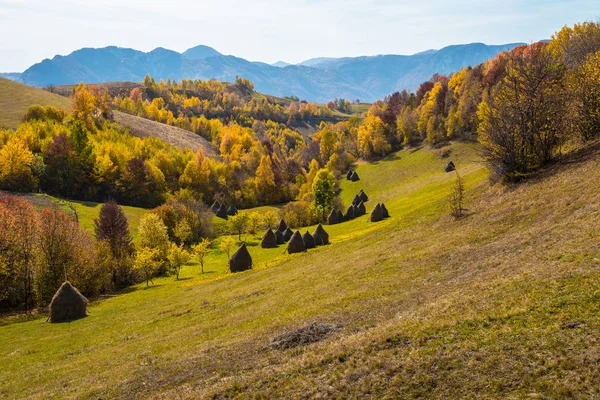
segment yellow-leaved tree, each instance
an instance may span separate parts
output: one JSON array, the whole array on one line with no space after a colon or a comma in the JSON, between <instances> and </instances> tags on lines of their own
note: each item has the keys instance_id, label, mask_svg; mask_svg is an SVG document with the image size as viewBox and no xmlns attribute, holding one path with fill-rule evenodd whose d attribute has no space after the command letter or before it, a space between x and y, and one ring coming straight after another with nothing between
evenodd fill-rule
<instances>
[{"instance_id":1,"label":"yellow-leaved tree","mask_svg":"<svg viewBox=\"0 0 600 400\"><path fill-rule=\"evenodd\" d=\"M20 138L14 137L9 140L5 146L0 149L0 188L15 191L30 191L34 185L33 176L31 167L33 159L33 154L23 142Z\"/></svg>"}]
</instances>

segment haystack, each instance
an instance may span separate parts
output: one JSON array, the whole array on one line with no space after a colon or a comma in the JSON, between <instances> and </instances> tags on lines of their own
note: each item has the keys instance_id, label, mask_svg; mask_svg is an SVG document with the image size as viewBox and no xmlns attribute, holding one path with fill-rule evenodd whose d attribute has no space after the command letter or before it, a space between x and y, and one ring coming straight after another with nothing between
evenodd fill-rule
<instances>
[{"instance_id":1,"label":"haystack","mask_svg":"<svg viewBox=\"0 0 600 400\"><path fill-rule=\"evenodd\" d=\"M312 235L315 241L315 245L324 245L329 244L329 236L327 232L323 228L322 224L319 224L316 229L313 233Z\"/></svg>"},{"instance_id":2,"label":"haystack","mask_svg":"<svg viewBox=\"0 0 600 400\"><path fill-rule=\"evenodd\" d=\"M316 247L314 237L307 231L302 237L306 249L314 248Z\"/></svg>"},{"instance_id":3,"label":"haystack","mask_svg":"<svg viewBox=\"0 0 600 400\"><path fill-rule=\"evenodd\" d=\"M263 248L276 248L277 246L277 238L274 232L269 228L265 233L263 236L261 244L262 249Z\"/></svg>"},{"instance_id":4,"label":"haystack","mask_svg":"<svg viewBox=\"0 0 600 400\"><path fill-rule=\"evenodd\" d=\"M389 218L390 216L388 211L384 203L381 203L382 212L383 218Z\"/></svg>"},{"instance_id":5,"label":"haystack","mask_svg":"<svg viewBox=\"0 0 600 400\"><path fill-rule=\"evenodd\" d=\"M281 231L277 230L274 233L276 237L276 241L277 245L280 245L285 243L285 240L284 235Z\"/></svg>"},{"instance_id":6,"label":"haystack","mask_svg":"<svg viewBox=\"0 0 600 400\"><path fill-rule=\"evenodd\" d=\"M332 209L327 219L328 226L329 225L333 225L339 223L339 220L337 211L334 209Z\"/></svg>"},{"instance_id":7,"label":"haystack","mask_svg":"<svg viewBox=\"0 0 600 400\"><path fill-rule=\"evenodd\" d=\"M368 201L368 197L364 191L362 189L358 194L362 202L366 202Z\"/></svg>"},{"instance_id":8,"label":"haystack","mask_svg":"<svg viewBox=\"0 0 600 400\"><path fill-rule=\"evenodd\" d=\"M358 206L359 211L360 215L365 215L366 213L366 207L363 201L361 201L361 202Z\"/></svg>"},{"instance_id":9,"label":"haystack","mask_svg":"<svg viewBox=\"0 0 600 400\"><path fill-rule=\"evenodd\" d=\"M357 171L354 171L351 177L351 181L354 182L359 181L360 179L357 173L355 172Z\"/></svg>"},{"instance_id":10,"label":"haystack","mask_svg":"<svg viewBox=\"0 0 600 400\"><path fill-rule=\"evenodd\" d=\"M354 217L356 218L362 215L361 213L358 205L353 205Z\"/></svg>"},{"instance_id":11,"label":"haystack","mask_svg":"<svg viewBox=\"0 0 600 400\"><path fill-rule=\"evenodd\" d=\"M347 221L351 220L355 218L354 211L354 206L352 205L350 206L349 206L344 216L344 219Z\"/></svg>"},{"instance_id":12,"label":"haystack","mask_svg":"<svg viewBox=\"0 0 600 400\"><path fill-rule=\"evenodd\" d=\"M216 199L210 208L210 209L215 215L219 209L221 206L221 205Z\"/></svg>"},{"instance_id":13,"label":"haystack","mask_svg":"<svg viewBox=\"0 0 600 400\"><path fill-rule=\"evenodd\" d=\"M61 286L53 297L49 307L50 312L49 319L52 323L73 321L74 320L86 317L87 315L86 309L88 302L87 298L83 295L66 280Z\"/></svg>"},{"instance_id":14,"label":"haystack","mask_svg":"<svg viewBox=\"0 0 600 400\"><path fill-rule=\"evenodd\" d=\"M349 170L346 176L347 181L348 180L351 180L352 176L352 170Z\"/></svg>"},{"instance_id":15,"label":"haystack","mask_svg":"<svg viewBox=\"0 0 600 400\"><path fill-rule=\"evenodd\" d=\"M302 237L299 231L296 231L291 237L288 243L287 250L289 254L292 254L302 252L306 250L306 248Z\"/></svg>"},{"instance_id":16,"label":"haystack","mask_svg":"<svg viewBox=\"0 0 600 400\"><path fill-rule=\"evenodd\" d=\"M217 210L216 215L216 216L226 220L228 219L227 209L226 209L225 205L221 205L221 207Z\"/></svg>"},{"instance_id":17,"label":"haystack","mask_svg":"<svg viewBox=\"0 0 600 400\"><path fill-rule=\"evenodd\" d=\"M370 221L373 222L378 222L382 220L383 218L383 211L380 204L378 202L377 204L371 213L370 217Z\"/></svg>"},{"instance_id":18,"label":"haystack","mask_svg":"<svg viewBox=\"0 0 600 400\"><path fill-rule=\"evenodd\" d=\"M252 268L252 258L246 247L244 242L240 247L231 257L229 261L229 266L232 273L244 271Z\"/></svg>"},{"instance_id":19,"label":"haystack","mask_svg":"<svg viewBox=\"0 0 600 400\"><path fill-rule=\"evenodd\" d=\"M361 199L359 195L358 194L353 198L352 205L358 205L360 203Z\"/></svg>"},{"instance_id":20,"label":"haystack","mask_svg":"<svg viewBox=\"0 0 600 400\"><path fill-rule=\"evenodd\" d=\"M238 214L238 212L237 208L233 205L231 205L227 210L227 214L230 216L234 216Z\"/></svg>"},{"instance_id":21,"label":"haystack","mask_svg":"<svg viewBox=\"0 0 600 400\"><path fill-rule=\"evenodd\" d=\"M281 219L277 230L283 233L284 232L285 232L288 227L284 220L282 219Z\"/></svg>"},{"instance_id":22,"label":"haystack","mask_svg":"<svg viewBox=\"0 0 600 400\"><path fill-rule=\"evenodd\" d=\"M444 171L447 173L454 171L456 169L454 163L451 161L449 161L444 168Z\"/></svg>"},{"instance_id":23,"label":"haystack","mask_svg":"<svg viewBox=\"0 0 600 400\"><path fill-rule=\"evenodd\" d=\"M338 215L338 219L339 223L345 222L343 221L345 220L343 214L341 210L339 210L337 211Z\"/></svg>"},{"instance_id":24,"label":"haystack","mask_svg":"<svg viewBox=\"0 0 600 400\"><path fill-rule=\"evenodd\" d=\"M294 232L288 227L283 233L284 238L285 242L288 242L291 238L292 237Z\"/></svg>"}]
</instances>

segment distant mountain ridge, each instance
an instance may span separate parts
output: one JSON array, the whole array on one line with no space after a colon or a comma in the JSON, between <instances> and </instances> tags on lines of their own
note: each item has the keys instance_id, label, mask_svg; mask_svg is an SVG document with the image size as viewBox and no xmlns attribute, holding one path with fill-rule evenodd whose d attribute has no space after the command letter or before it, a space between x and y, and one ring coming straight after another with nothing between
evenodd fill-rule
<instances>
[{"instance_id":1,"label":"distant mountain ridge","mask_svg":"<svg viewBox=\"0 0 600 400\"><path fill-rule=\"evenodd\" d=\"M141 82L146 74L158 79L213 79L232 82L238 75L254 81L256 90L282 97L294 95L310 101L326 102L335 98L359 99L368 102L380 99L395 91L405 89L414 90L435 73L449 74L467 66L472 66L487 60L504 50L510 50L521 44L489 45L481 43L447 46L439 50L430 50L412 55L386 55L338 58L319 58L307 60L297 65L288 65L282 62L272 65L260 62L252 62L230 55L224 55L208 46L197 46L181 53L162 48L157 48L149 52L111 46L103 48L83 48L65 56L58 55L31 66L18 77L20 82L40 87L51 85L124 81Z\"/></svg>"}]
</instances>

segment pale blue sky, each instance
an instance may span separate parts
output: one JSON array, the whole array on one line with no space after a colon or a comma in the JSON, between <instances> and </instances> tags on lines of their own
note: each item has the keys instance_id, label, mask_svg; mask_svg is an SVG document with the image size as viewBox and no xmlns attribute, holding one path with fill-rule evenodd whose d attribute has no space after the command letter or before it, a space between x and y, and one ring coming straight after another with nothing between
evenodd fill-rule
<instances>
[{"instance_id":1,"label":"pale blue sky","mask_svg":"<svg viewBox=\"0 0 600 400\"><path fill-rule=\"evenodd\" d=\"M0 72L22 71L34 63L58 54L65 55L82 47L100 47L114 45L148 51L160 46L181 52L198 44L208 45L225 54L231 54L251 60L271 63L280 60L295 63L314 57L333 57L387 54L409 54L452 44L479 42L494 44L535 41L548 38L563 26L586 20L597 20L600 15L598 0L562 0L450 1L432 0L428 2L399 0L265 0L261 1L239 0L206 1L194 0L0 0Z\"/></svg>"}]
</instances>

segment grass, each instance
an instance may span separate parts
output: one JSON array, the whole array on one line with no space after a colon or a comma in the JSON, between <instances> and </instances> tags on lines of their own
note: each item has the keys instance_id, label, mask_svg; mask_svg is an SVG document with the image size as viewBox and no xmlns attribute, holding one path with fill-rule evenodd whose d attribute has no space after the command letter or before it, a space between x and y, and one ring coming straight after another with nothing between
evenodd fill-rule
<instances>
[{"instance_id":1,"label":"grass","mask_svg":"<svg viewBox=\"0 0 600 400\"><path fill-rule=\"evenodd\" d=\"M5 128L16 129L26 111L29 106L36 104L44 106L50 105L69 111L71 107L71 103L70 99L39 89L5 79L0 77L0 128Z\"/></svg>"},{"instance_id":2,"label":"grass","mask_svg":"<svg viewBox=\"0 0 600 400\"><path fill-rule=\"evenodd\" d=\"M556 165L530 181L513 188L489 187L474 144L454 143L452 157L467 186L469 216L457 221L448 216L445 199L453 183L453 174L443 174L444 161L427 149L406 150L378 163L358 166L361 182L342 182L342 198L347 202L362 187L370 197L369 206L384 200L393 218L373 225L364 217L327 228L333 244L298 255L282 255L283 248L268 250L250 246L257 269L234 275L224 273L225 256L213 251L204 277L195 264L184 267L180 282L171 277L155 279L156 287L137 286L126 293L91 304L88 318L67 324L46 324L43 317L16 320L0 326L0 363L2 370L0 397L19 398L77 397L82 398L509 398L592 398L600 396L600 344L597 333L600 329L600 194L592 183L600 181L600 145L573 162ZM323 342L282 351L265 348L271 337L315 320L337 324L342 329Z\"/></svg>"}]
</instances>

